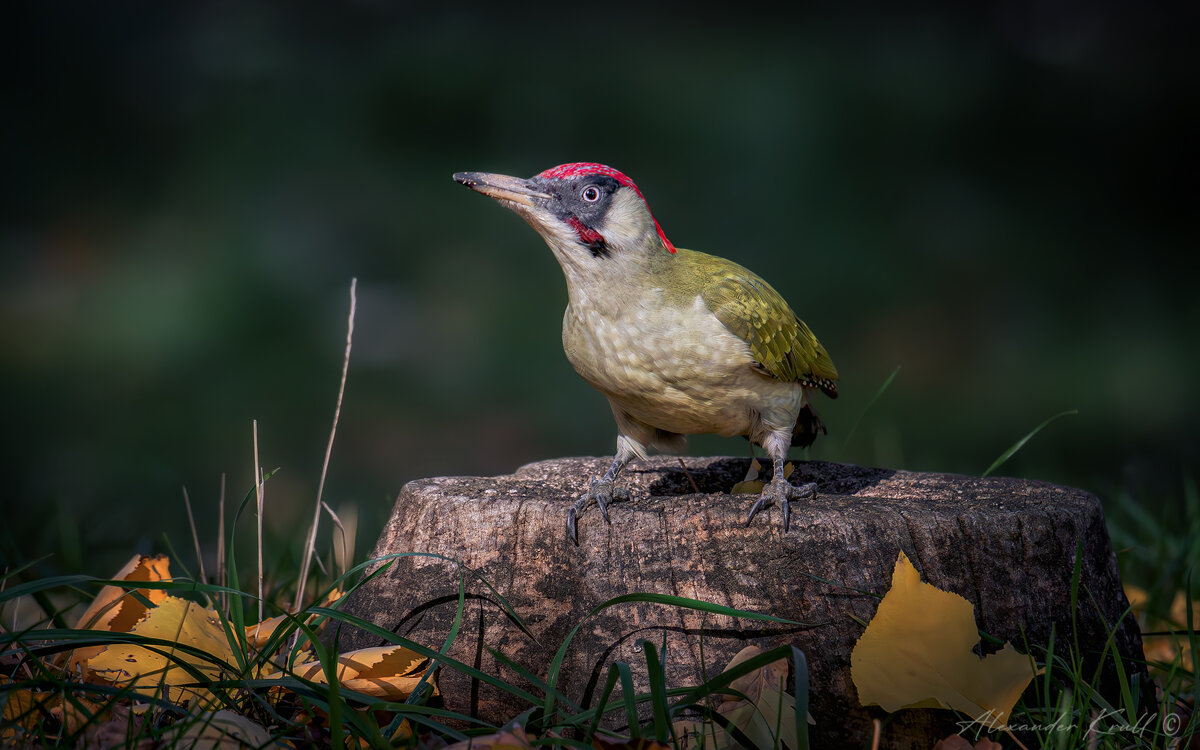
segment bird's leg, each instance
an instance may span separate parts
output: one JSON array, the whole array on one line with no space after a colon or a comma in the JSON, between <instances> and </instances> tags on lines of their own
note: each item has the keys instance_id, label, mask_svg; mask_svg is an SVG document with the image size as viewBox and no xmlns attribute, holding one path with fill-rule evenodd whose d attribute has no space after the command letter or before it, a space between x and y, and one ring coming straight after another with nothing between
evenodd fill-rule
<instances>
[{"instance_id":1,"label":"bird's leg","mask_svg":"<svg viewBox=\"0 0 1200 750\"><path fill-rule=\"evenodd\" d=\"M614 481L617 475L633 457L646 455L644 448L625 436L618 438L618 447L616 455L608 470L603 477L591 479L589 488L568 510L567 524L568 536L578 545L576 518L594 500L598 506L605 521L611 523L607 507L609 502L629 500L629 493L627 489L614 487Z\"/></svg>"},{"instance_id":2,"label":"bird's leg","mask_svg":"<svg viewBox=\"0 0 1200 750\"><path fill-rule=\"evenodd\" d=\"M747 527L759 510L776 503L780 504L783 514L783 523L784 533L788 532L790 524L790 513L789 500L815 497L817 488L816 483L807 483L798 487L791 484L787 479L784 472L784 461L783 456L773 456L773 473L771 481L765 485L759 497L754 504L746 521Z\"/></svg>"}]
</instances>

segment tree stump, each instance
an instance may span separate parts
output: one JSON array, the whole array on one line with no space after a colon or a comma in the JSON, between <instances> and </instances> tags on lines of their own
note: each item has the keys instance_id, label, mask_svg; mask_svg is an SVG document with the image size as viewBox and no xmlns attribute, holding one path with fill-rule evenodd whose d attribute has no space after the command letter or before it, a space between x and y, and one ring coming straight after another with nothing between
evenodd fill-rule
<instances>
[{"instance_id":1,"label":"tree stump","mask_svg":"<svg viewBox=\"0 0 1200 750\"><path fill-rule=\"evenodd\" d=\"M668 686L694 685L717 674L744 645L797 645L808 657L813 747L863 746L881 709L860 707L850 674L850 650L879 605L876 596L888 591L897 555L903 549L927 582L972 601L980 629L1023 650L1027 641L1039 656L1054 627L1061 645L1072 631L1069 593L1078 549L1082 560L1076 627L1083 651L1094 660L1116 627L1115 647L1124 657L1141 658L1141 637L1131 618L1120 619L1127 606L1099 501L1088 492L1034 481L898 471L822 462L797 462L792 483L817 482L820 494L812 500L793 501L790 533L783 533L780 508L771 507L743 526L754 496L725 494L747 471L749 459L687 458L699 495L675 458L656 457L632 464L620 478L632 500L611 505L611 526L593 505L579 520L579 547L565 535L566 508L610 462L606 457L541 461L500 477L441 477L412 481L402 489L372 557L402 552L437 553L475 570L509 602L538 640L523 633L497 604L495 593L468 577L468 610L450 656L519 686L524 682L489 653L494 648L541 678L569 630L584 621L564 660L558 689L585 707L594 702L612 661L625 660L643 678L646 664L639 641L666 642ZM390 568L350 598L349 612L436 649L446 638L457 604L459 581L455 565L432 557L412 556L395 559ZM492 687L445 668L439 678L446 707L501 724L528 707ZM647 603L616 605L588 619L588 612L607 599L633 592L672 594L812 624L801 629ZM905 709L887 725L884 746L928 750L936 739L956 731L953 712ZM342 649L380 644L362 631L341 631Z\"/></svg>"}]
</instances>

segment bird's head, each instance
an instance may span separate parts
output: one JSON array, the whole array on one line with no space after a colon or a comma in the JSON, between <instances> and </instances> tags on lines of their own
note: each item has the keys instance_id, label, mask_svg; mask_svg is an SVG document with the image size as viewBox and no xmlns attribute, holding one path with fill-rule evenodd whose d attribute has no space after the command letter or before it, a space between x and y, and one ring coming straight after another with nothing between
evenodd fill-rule
<instances>
[{"instance_id":1,"label":"bird's head","mask_svg":"<svg viewBox=\"0 0 1200 750\"><path fill-rule=\"evenodd\" d=\"M471 189L489 196L521 215L547 242L565 269L591 267L614 258L637 259L641 256L676 252L652 214L641 192L629 177L610 167L593 163L570 163L551 168L529 179L479 172L456 173L453 179Z\"/></svg>"}]
</instances>

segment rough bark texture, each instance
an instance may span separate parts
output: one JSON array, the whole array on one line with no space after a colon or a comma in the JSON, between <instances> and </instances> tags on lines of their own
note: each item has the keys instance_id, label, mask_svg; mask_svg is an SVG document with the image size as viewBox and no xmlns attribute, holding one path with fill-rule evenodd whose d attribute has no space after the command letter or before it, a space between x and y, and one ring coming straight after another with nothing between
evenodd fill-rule
<instances>
[{"instance_id":1,"label":"rough bark texture","mask_svg":"<svg viewBox=\"0 0 1200 750\"><path fill-rule=\"evenodd\" d=\"M496 649L541 678L569 630L583 621L563 664L559 688L585 706L593 702L611 662L624 659L642 676L646 662L638 641L666 642L669 686L700 683L702 663L711 677L743 646L794 644L807 653L814 748L862 746L880 709L860 707L850 674L850 649L877 608L878 599L860 591L886 593L898 552L904 550L927 581L974 603L979 628L1024 650L1026 638L1038 653L1055 626L1060 646L1071 631L1070 590L1077 549L1081 549L1081 585L1076 624L1083 650L1094 659L1127 606L1098 499L1080 490L1033 481L886 470L820 462L798 463L791 482L817 481L818 497L792 503L791 532L783 534L780 509L772 508L742 526L753 497L724 493L746 474L748 459L686 459L702 494L696 494L675 458L660 457L633 464L621 477L633 499L611 506L612 525L606 524L594 506L580 518L578 548L565 535L566 510L592 477L604 471L610 459L560 459L526 465L512 475L486 478L444 477L413 481L404 487L372 556L404 552L437 553L477 570L530 626L537 643L515 626L479 579L468 580L468 611L450 656L519 685L522 681L488 652ZM384 628L436 648L446 639L457 603L458 576L453 565L431 557L403 557L353 597L348 610ZM440 678L447 707L502 723L528 707L446 668ZM652 604L620 604L588 619L587 612L612 597L633 592L673 594L813 624L794 628ZM884 747L927 749L955 728L949 711L905 710L887 725ZM1141 635L1128 617L1118 628L1114 646L1127 657L1141 655ZM361 631L342 632L342 648L377 645L379 640Z\"/></svg>"}]
</instances>

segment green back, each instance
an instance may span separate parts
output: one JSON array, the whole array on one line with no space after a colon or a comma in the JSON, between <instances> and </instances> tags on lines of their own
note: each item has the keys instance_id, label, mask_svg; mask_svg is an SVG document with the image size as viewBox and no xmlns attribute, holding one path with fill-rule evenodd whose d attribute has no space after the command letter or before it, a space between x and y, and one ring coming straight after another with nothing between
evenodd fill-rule
<instances>
[{"instance_id":1,"label":"green back","mask_svg":"<svg viewBox=\"0 0 1200 750\"><path fill-rule=\"evenodd\" d=\"M726 328L749 344L758 370L785 382L798 382L810 387L819 388L831 397L836 397L838 373L829 355L806 324L798 318L781 295L760 277L732 261L698 252L679 249L679 253L688 253L689 257L680 258L694 271L700 297Z\"/></svg>"}]
</instances>

